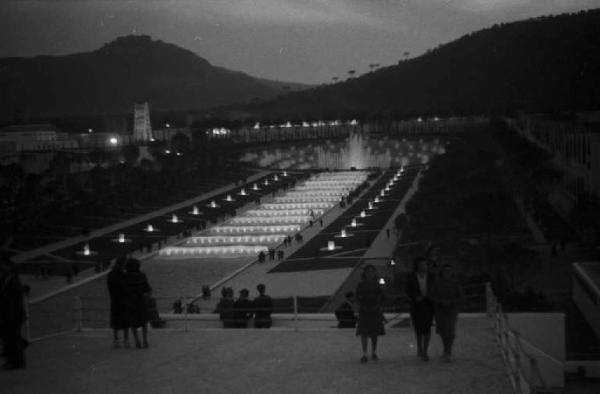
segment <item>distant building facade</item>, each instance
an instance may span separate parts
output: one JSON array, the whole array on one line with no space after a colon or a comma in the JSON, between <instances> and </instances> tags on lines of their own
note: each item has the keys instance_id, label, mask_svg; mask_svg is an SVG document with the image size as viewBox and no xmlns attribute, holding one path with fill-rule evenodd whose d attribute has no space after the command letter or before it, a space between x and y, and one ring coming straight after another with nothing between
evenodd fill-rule
<instances>
[{"instance_id":1,"label":"distant building facade","mask_svg":"<svg viewBox=\"0 0 600 394\"><path fill-rule=\"evenodd\" d=\"M26 125L18 125L6 126L0 130L0 143L6 146L12 146L16 152L31 151L49 151L77 149L78 145L77 141L70 139L68 133L62 133L57 131L54 125L48 124L28 124Z\"/></svg>"},{"instance_id":2,"label":"distant building facade","mask_svg":"<svg viewBox=\"0 0 600 394\"><path fill-rule=\"evenodd\" d=\"M153 139L150 117L150 112L148 102L138 103L134 104L134 121L133 134L134 140L139 141L149 141Z\"/></svg>"}]
</instances>

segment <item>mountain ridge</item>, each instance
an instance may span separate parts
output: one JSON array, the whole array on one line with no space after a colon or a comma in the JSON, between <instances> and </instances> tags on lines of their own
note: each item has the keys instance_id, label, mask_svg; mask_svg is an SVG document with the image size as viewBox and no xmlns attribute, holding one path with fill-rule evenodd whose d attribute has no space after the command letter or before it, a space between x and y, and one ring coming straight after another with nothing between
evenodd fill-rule
<instances>
[{"instance_id":1,"label":"mountain ridge","mask_svg":"<svg viewBox=\"0 0 600 394\"><path fill-rule=\"evenodd\" d=\"M563 111L600 108L600 8L571 14L563 14L539 17L497 25L471 33L431 50L424 54L343 82L316 87L260 103L234 107L236 112L248 118L278 121L282 119L303 119L369 117L399 118L421 115L504 113L518 110L527 111ZM222 109L219 115L226 118L233 109Z\"/></svg>"},{"instance_id":2,"label":"mountain ridge","mask_svg":"<svg viewBox=\"0 0 600 394\"><path fill-rule=\"evenodd\" d=\"M241 72L212 65L209 61L186 49L143 35L120 37L93 51L59 56L42 55L29 58L13 57L0 59L0 118L23 117L50 117L112 114L130 112L135 101L148 101L153 109L167 111L198 110L252 100L272 98L289 90L305 88L300 84L265 80L253 77Z\"/></svg>"}]
</instances>

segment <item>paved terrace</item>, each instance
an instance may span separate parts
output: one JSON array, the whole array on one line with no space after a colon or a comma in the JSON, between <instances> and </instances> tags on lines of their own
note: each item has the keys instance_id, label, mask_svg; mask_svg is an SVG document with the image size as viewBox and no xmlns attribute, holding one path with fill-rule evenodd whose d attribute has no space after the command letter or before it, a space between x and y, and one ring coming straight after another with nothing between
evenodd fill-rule
<instances>
[{"instance_id":1,"label":"paved terrace","mask_svg":"<svg viewBox=\"0 0 600 394\"><path fill-rule=\"evenodd\" d=\"M409 328L389 329L387 335L380 339L379 361L359 364L360 345L352 330L326 329L295 331L291 329L239 330L151 331L149 349L111 349L110 332L103 330L72 334L34 343L28 350L28 368L22 371L0 372L0 385L3 394L43 393L47 394L90 393L148 393L362 393L473 393L508 394L512 392L497 346L493 339L492 320L482 317L460 317L457 333L456 359L452 364L440 361L441 347L438 336L432 337L431 360L427 363L416 357L413 335Z\"/></svg>"}]
</instances>

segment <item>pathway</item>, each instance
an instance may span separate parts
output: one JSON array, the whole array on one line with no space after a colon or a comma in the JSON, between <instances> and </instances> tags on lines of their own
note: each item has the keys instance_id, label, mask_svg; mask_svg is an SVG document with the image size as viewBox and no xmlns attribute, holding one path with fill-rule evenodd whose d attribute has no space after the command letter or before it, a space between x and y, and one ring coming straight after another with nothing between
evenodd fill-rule
<instances>
[{"instance_id":1,"label":"pathway","mask_svg":"<svg viewBox=\"0 0 600 394\"><path fill-rule=\"evenodd\" d=\"M440 360L441 346L437 337L432 338L431 359L427 364L416 357L413 334L408 328L390 329L380 341L379 361L359 364L360 345L352 330L325 329L316 331L268 330L207 330L183 332L155 331L150 332L150 348L144 350L110 348L110 333L105 330L69 335L35 343L27 350L28 368L22 371L0 372L0 386L3 394L56 393L118 394L123 393L280 393L284 394L309 393L428 393L512 394L497 345L493 339L492 321L485 318L462 318L458 321L455 362L445 363Z\"/></svg>"}]
</instances>

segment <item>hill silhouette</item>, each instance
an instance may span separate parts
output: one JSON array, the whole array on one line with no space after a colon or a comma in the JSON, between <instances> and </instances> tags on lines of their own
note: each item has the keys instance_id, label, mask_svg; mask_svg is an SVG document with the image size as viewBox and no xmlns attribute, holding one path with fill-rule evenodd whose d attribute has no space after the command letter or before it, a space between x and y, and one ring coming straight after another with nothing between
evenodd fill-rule
<instances>
[{"instance_id":1,"label":"hill silhouette","mask_svg":"<svg viewBox=\"0 0 600 394\"><path fill-rule=\"evenodd\" d=\"M543 17L499 25L469 34L417 57L337 84L323 86L288 95L278 99L241 108L237 107L235 112L247 118L279 120L286 119L370 117L384 117L399 118L418 115L488 113L504 113L515 110L534 111L560 111L578 109L597 109L600 105L600 9L571 14Z\"/></svg>"},{"instance_id":2,"label":"hill silhouette","mask_svg":"<svg viewBox=\"0 0 600 394\"><path fill-rule=\"evenodd\" d=\"M257 79L245 74L213 66L207 61L192 52L164 42L153 40L148 36L125 36L117 39L92 52L60 56L40 56L32 58L0 58L0 119L112 114L131 112L135 101L149 101L152 110L195 110L259 99L269 99L288 91L303 88L303 85Z\"/></svg>"}]
</instances>

